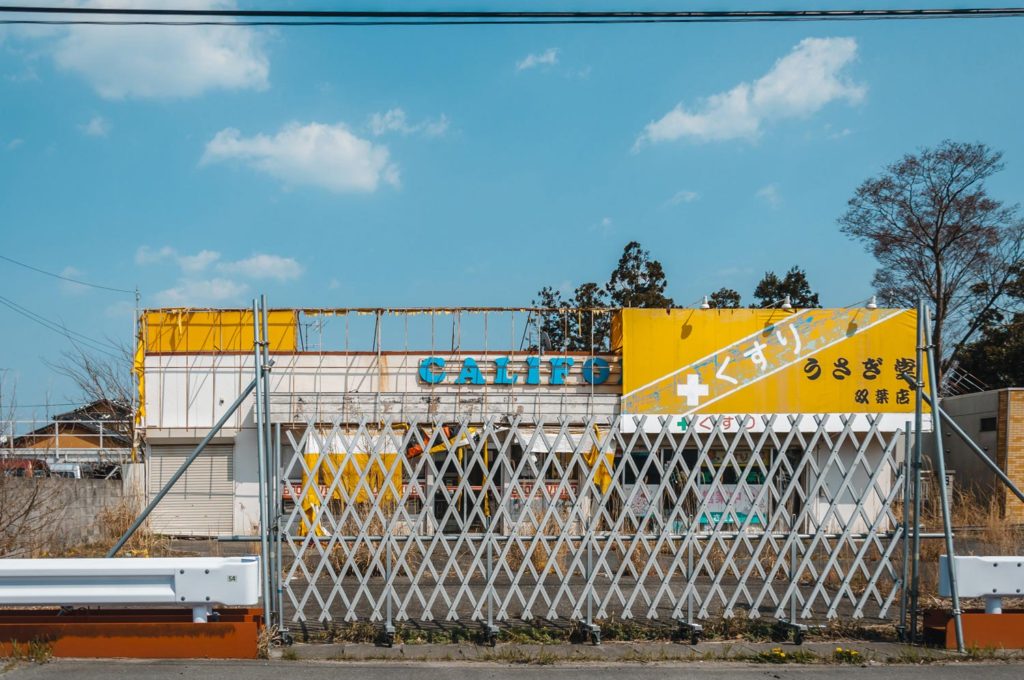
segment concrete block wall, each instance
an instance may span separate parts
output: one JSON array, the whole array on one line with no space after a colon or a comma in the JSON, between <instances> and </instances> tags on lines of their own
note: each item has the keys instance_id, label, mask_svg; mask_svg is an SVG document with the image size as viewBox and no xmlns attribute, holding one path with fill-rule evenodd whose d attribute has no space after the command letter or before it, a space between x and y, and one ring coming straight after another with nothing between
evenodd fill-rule
<instances>
[{"instance_id":1,"label":"concrete block wall","mask_svg":"<svg viewBox=\"0 0 1024 680\"><path fill-rule=\"evenodd\" d=\"M110 539L111 528L104 525L100 518L104 510L115 508L128 500L136 508L143 508L145 500L133 483L119 480L51 478L27 479L21 478L3 478L0 493L0 503L18 504L19 507L30 506L28 517L17 522L16 533L4 547L9 557L60 556L74 552L76 548L87 544L114 543ZM9 517L16 516L15 508L8 508L2 515Z\"/></svg>"},{"instance_id":2,"label":"concrete block wall","mask_svg":"<svg viewBox=\"0 0 1024 680\"><path fill-rule=\"evenodd\" d=\"M1000 415L998 431L1001 452L1004 456L1006 474L1018 488L1024 489L1024 389L1008 389L1000 392ZM1024 504L1008 492L1006 496L1006 517L1008 522L1020 524L1024 523Z\"/></svg>"}]
</instances>

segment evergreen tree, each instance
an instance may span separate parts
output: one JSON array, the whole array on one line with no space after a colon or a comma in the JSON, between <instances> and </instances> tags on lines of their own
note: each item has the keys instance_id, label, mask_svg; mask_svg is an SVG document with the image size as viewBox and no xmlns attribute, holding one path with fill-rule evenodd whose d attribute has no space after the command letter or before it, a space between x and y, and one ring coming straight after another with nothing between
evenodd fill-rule
<instances>
[{"instance_id":1,"label":"evergreen tree","mask_svg":"<svg viewBox=\"0 0 1024 680\"><path fill-rule=\"evenodd\" d=\"M806 277L806 273L797 266L793 266L781 279L774 272L768 271L756 287L753 295L756 301L752 306L756 308L766 308L779 307L788 295L792 307L798 308L820 308L818 294L812 291Z\"/></svg>"},{"instance_id":2,"label":"evergreen tree","mask_svg":"<svg viewBox=\"0 0 1024 680\"><path fill-rule=\"evenodd\" d=\"M668 308L673 306L673 299L664 295L667 284L663 268L659 261L651 259L650 253L634 240L626 245L616 268L612 273L606 288L611 304L616 307L653 308Z\"/></svg>"},{"instance_id":3,"label":"evergreen tree","mask_svg":"<svg viewBox=\"0 0 1024 680\"><path fill-rule=\"evenodd\" d=\"M735 309L741 307L741 295L736 291L729 288L723 287L708 296L708 303L712 308L721 309Z\"/></svg>"},{"instance_id":4,"label":"evergreen tree","mask_svg":"<svg viewBox=\"0 0 1024 680\"><path fill-rule=\"evenodd\" d=\"M569 349L577 351L598 352L607 350L610 339L611 314L598 312L592 310L608 307L608 296L605 290L593 281L581 285L576 289L571 304L569 323L570 332Z\"/></svg>"},{"instance_id":5,"label":"evergreen tree","mask_svg":"<svg viewBox=\"0 0 1024 680\"><path fill-rule=\"evenodd\" d=\"M544 351L562 351L566 345L566 313L567 303L563 300L559 291L553 287L545 286L538 292L537 297L531 302L532 306L546 309L538 314L537 325L540 337L535 339L531 344L531 349L536 350L538 345Z\"/></svg>"}]
</instances>

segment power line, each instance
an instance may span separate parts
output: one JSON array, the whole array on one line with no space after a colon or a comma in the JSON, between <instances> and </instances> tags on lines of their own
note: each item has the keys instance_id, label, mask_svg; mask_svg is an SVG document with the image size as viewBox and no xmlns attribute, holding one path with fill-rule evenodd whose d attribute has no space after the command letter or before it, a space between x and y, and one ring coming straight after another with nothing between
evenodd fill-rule
<instances>
[{"instance_id":1,"label":"power line","mask_svg":"<svg viewBox=\"0 0 1024 680\"><path fill-rule=\"evenodd\" d=\"M901 9L682 11L459 11L271 10L217 9L156 9L93 7L13 6L2 5L0 14L60 15L102 17L149 17L145 19L0 19L4 24L71 24L195 26L201 25L268 26L293 26L340 25L363 26L402 25L559 24L687 23L785 21L824 21L922 19L1004 18L1024 16L1024 7L984 8L923 8ZM186 21L174 19L193 18Z\"/></svg>"},{"instance_id":2,"label":"power line","mask_svg":"<svg viewBox=\"0 0 1024 680\"><path fill-rule=\"evenodd\" d=\"M121 293L134 294L134 291L114 287L91 283L75 279L44 270L0 254L0 259L36 272L42 274L76 284L99 289Z\"/></svg>"},{"instance_id":3,"label":"power line","mask_svg":"<svg viewBox=\"0 0 1024 680\"><path fill-rule=\"evenodd\" d=\"M0 296L0 303L22 316L54 332L63 335L74 344L83 344L96 351L102 352L113 358L120 358L116 352L117 348L110 344L72 330L60 324L27 309L5 297Z\"/></svg>"},{"instance_id":4,"label":"power line","mask_svg":"<svg viewBox=\"0 0 1024 680\"><path fill-rule=\"evenodd\" d=\"M25 404L15 403L2 406L0 409L12 408L16 409L33 408L45 408L58 406L62 407L71 406L87 406L92 402L50 402L52 403L38 404Z\"/></svg>"}]
</instances>

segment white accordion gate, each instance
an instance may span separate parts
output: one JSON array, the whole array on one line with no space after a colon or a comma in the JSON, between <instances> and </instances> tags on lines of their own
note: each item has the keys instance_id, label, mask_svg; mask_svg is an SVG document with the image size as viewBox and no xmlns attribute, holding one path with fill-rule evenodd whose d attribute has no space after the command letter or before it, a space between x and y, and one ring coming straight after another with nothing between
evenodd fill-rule
<instances>
[{"instance_id":1,"label":"white accordion gate","mask_svg":"<svg viewBox=\"0 0 1024 680\"><path fill-rule=\"evenodd\" d=\"M278 538L282 554L279 582L282 624L318 625L352 621L477 621L491 625L514 619L570 619L589 623L614 617L697 623L706 618L770 616L787 622L890 616L902 584L900 558L904 480L902 432L880 431L881 415L796 415L730 419L716 417L709 431L683 430L669 418L588 418L519 419L500 416L474 421L370 419L286 425L280 432L285 503Z\"/></svg>"}]
</instances>

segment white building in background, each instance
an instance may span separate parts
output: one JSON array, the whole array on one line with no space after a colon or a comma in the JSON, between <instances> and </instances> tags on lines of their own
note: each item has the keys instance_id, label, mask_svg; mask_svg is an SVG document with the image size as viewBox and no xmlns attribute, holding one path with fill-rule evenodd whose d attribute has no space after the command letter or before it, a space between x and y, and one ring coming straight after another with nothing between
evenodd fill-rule
<instances>
[{"instance_id":1,"label":"white building in background","mask_svg":"<svg viewBox=\"0 0 1024 680\"><path fill-rule=\"evenodd\" d=\"M271 422L281 433L283 456L308 423L358 423L361 418L396 423L424 416L479 422L494 415L525 420L623 416L622 431L629 436L638 430L707 433L716 425L722 433L802 430L809 446L785 451L761 447L760 456L817 457L802 483L815 492L800 502L818 505L820 522L835 529L850 522L863 525L884 511L902 446L884 448L904 427L914 406L896 372L913 355L914 313L901 310L624 310L613 313L609 345L597 352L539 351L536 328L587 328L583 311L540 313L523 310L292 310L270 312ZM142 403L140 426L147 446L148 490L155 494L255 376L251 311L170 309L145 311L140 324L140 351L136 358ZM178 535L213 536L252 534L258 522L256 436L251 395L152 514L155 531ZM633 466L620 474L630 504L661 482L644 458L671 455L672 449L651 451L633 444L628 452ZM750 460L751 446L739 446L730 454L737 465ZM646 499L652 513L663 512L667 500ZM617 470L623 463L623 451L608 451ZM708 462L709 483L722 460ZM739 483L725 471L719 484ZM750 505L745 512L766 513L770 509ZM745 488L757 489L758 479L744 479ZM842 473L853 465L856 469L844 485ZM822 485L814 470L829 470ZM430 332L410 329L410 318ZM387 335L388 321L401 330Z\"/></svg>"}]
</instances>

